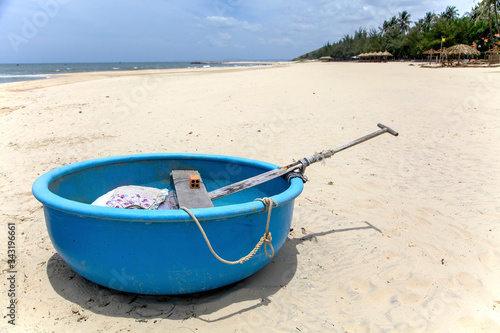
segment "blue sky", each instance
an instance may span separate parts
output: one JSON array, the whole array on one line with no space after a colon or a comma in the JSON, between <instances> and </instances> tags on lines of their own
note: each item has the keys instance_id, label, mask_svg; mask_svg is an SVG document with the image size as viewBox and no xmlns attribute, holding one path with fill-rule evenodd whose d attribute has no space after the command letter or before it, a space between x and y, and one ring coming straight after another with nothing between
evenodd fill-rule
<instances>
[{"instance_id":1,"label":"blue sky","mask_svg":"<svg viewBox=\"0 0 500 333\"><path fill-rule=\"evenodd\" d=\"M214 60L288 60L323 46L327 41L336 42L346 34L351 34L360 27L376 28L382 25L383 21L404 10L410 11L413 20L421 19L428 10L440 13L449 5L457 6L460 15L470 10L478 0L427 1L357 0L188 0L181 1L151 0L0 0L0 63L87 62L179 61Z\"/></svg>"}]
</instances>

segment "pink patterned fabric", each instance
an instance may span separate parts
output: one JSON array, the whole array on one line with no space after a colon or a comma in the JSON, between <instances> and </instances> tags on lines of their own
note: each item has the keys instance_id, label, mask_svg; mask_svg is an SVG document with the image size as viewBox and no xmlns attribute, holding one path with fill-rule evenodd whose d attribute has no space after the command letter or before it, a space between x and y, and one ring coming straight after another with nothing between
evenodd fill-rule
<instances>
[{"instance_id":1,"label":"pink patterned fabric","mask_svg":"<svg viewBox=\"0 0 500 333\"><path fill-rule=\"evenodd\" d=\"M112 195L106 203L106 206L115 208L136 209L141 209L156 210L165 200L168 194L167 188L162 190L154 188L130 185L131 186L122 186L115 189Z\"/></svg>"}]
</instances>

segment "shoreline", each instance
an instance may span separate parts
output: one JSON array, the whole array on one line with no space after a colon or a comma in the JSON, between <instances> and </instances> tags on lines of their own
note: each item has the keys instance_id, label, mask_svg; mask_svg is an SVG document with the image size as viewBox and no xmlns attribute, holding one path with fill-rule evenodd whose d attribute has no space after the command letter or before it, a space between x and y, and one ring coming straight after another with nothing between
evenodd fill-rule
<instances>
[{"instance_id":1,"label":"shoreline","mask_svg":"<svg viewBox=\"0 0 500 333\"><path fill-rule=\"evenodd\" d=\"M65 64L61 63L45 64L25 64L20 66L19 64L0 64L0 70L2 73L0 79L7 82L0 82L0 84L5 83L30 81L48 79L66 74L79 73L112 72L110 73L123 72L129 72L149 70L184 69L190 69L223 68L237 66L245 67L250 66L255 66L278 65L286 62L259 62L249 61L247 62L181 62L147 63L81 63Z\"/></svg>"},{"instance_id":2,"label":"shoreline","mask_svg":"<svg viewBox=\"0 0 500 333\"><path fill-rule=\"evenodd\" d=\"M269 65L257 66L214 67L204 68L179 68L157 69L127 70L84 72L79 72L55 74L48 78L23 81L9 82L0 84L0 88L7 88L7 90L22 91L34 89L38 89L66 84L110 78L119 77L130 77L171 75L180 74L206 74L215 72L224 73L222 72L243 71L269 68ZM289 65L286 63L281 63L272 66L284 66Z\"/></svg>"},{"instance_id":3,"label":"shoreline","mask_svg":"<svg viewBox=\"0 0 500 333\"><path fill-rule=\"evenodd\" d=\"M151 75L155 75L202 71L217 70L245 69L280 66L284 66L298 64L316 63L343 64L377 64L382 65L382 63L374 62L347 61L343 62L332 61L330 62L322 62L319 60L301 60L299 61L254 61L216 62L221 64L255 64L252 66L226 67L227 66L211 67L185 67L175 68L153 69L114 70L88 71L66 73L44 74L50 77L0 83L0 87L7 85L14 85L17 83L42 82L46 80L51 80L60 78L81 77L88 76L88 79L100 77L104 78L107 77ZM499 68L500 64L488 65L443 66L439 65L430 65L423 61L389 61L385 64L408 64L411 66L417 66L423 68L430 68L434 69L445 68ZM197 62L204 65L205 62ZM215 62L206 62L208 64Z\"/></svg>"}]
</instances>

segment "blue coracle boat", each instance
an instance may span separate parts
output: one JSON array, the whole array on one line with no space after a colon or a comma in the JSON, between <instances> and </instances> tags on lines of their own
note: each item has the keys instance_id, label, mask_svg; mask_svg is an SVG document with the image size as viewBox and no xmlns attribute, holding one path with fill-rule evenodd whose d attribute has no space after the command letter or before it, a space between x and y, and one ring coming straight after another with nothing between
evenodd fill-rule
<instances>
[{"instance_id":1,"label":"blue coracle boat","mask_svg":"<svg viewBox=\"0 0 500 333\"><path fill-rule=\"evenodd\" d=\"M264 247L260 248L254 257L242 264L230 265L218 261L211 253L201 233L193 219L184 210L136 210L102 207L90 205L96 198L113 189L125 185L138 185L159 188L172 188L170 173L174 170L198 170L208 192L279 167L265 162L234 157L194 154L140 154L90 160L67 165L53 170L39 177L33 185L33 194L43 205L47 229L56 251L71 268L83 277L100 285L125 292L156 295L181 294L199 292L224 286L248 277L262 268L272 259L264 253ZM273 208L269 227L275 252L279 251L286 239L290 228L295 199L303 190L303 181L296 177L287 182L282 176L262 184L213 201L214 208L200 208L191 210L202 226L215 252L227 260L237 260L246 255L254 248L264 234L268 215L264 204L254 199L269 197L277 203L277 207Z\"/></svg>"}]
</instances>

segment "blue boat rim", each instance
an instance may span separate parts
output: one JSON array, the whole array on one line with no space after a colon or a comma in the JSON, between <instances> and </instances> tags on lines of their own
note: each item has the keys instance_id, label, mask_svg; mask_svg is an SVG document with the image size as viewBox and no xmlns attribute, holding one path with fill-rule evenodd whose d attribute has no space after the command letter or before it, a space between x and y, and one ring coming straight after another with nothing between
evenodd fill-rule
<instances>
[{"instance_id":1,"label":"blue boat rim","mask_svg":"<svg viewBox=\"0 0 500 333\"><path fill-rule=\"evenodd\" d=\"M67 199L54 193L49 190L50 183L59 178L72 173L95 167L128 162L162 159L204 159L217 161L252 165L270 170L279 167L278 165L251 159L221 155L182 153L151 153L145 154L123 155L93 159L69 164L54 169L40 176L34 183L32 189L33 195L44 205L57 210L70 213L84 217L121 221L145 222L149 223L154 222L168 223L169 221L184 222L192 222L191 218L184 210L130 210L96 206ZM201 221L218 220L246 215L265 210L265 205L259 201L251 201L249 202L210 208L192 209L192 213ZM295 198L302 192L303 186L302 179L295 178L290 181L290 186L284 191L271 197L279 206Z\"/></svg>"}]
</instances>

